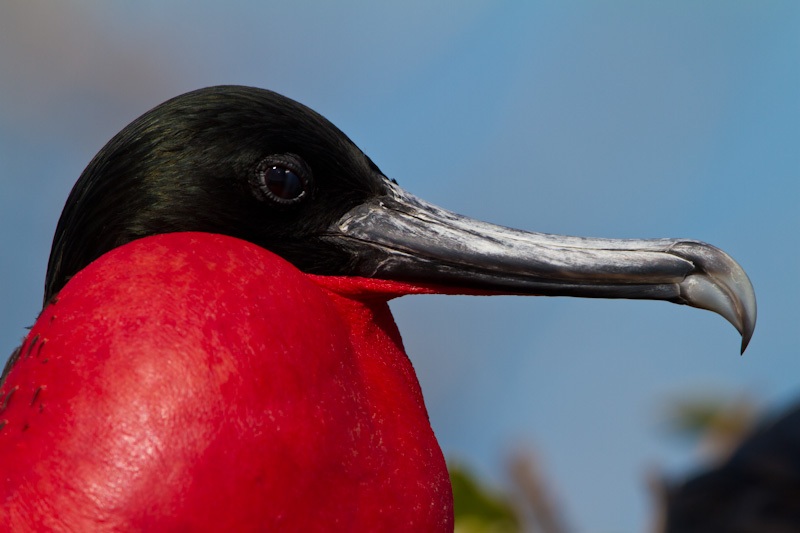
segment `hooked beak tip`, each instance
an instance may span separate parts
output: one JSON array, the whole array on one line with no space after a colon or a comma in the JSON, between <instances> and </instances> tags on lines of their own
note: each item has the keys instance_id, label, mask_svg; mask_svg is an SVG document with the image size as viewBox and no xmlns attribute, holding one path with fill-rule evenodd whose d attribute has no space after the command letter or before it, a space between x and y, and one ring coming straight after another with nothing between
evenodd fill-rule
<instances>
[{"instance_id":1,"label":"hooked beak tip","mask_svg":"<svg viewBox=\"0 0 800 533\"><path fill-rule=\"evenodd\" d=\"M694 271L679 284L680 296L687 305L712 311L722 316L734 326L742 336L741 353L743 354L751 339L755 328L757 313L757 307L754 289L747 275L740 265L727 254L715 247L704 243L687 241L679 243L672 247L669 252L691 261L695 267Z\"/></svg>"}]
</instances>

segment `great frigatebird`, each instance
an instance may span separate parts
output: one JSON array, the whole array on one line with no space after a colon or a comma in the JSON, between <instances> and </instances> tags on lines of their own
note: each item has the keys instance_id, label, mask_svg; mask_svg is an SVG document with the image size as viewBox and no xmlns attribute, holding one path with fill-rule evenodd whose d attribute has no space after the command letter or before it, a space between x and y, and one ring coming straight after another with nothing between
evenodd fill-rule
<instances>
[{"instance_id":1,"label":"great frigatebird","mask_svg":"<svg viewBox=\"0 0 800 533\"><path fill-rule=\"evenodd\" d=\"M225 85L190 92L151 109L120 132L91 161L70 194L55 233L45 285L44 309L24 342L8 362L0 391L0 522L10 530L105 531L452 530L452 497L444 460L429 423L419 387L386 301L406 293L501 293L665 300L716 311L741 332L745 349L755 326L756 306L752 285L738 264L718 248L693 240L612 240L531 233L483 223L435 207L399 188L334 125L315 112L275 92Z\"/></svg>"}]
</instances>

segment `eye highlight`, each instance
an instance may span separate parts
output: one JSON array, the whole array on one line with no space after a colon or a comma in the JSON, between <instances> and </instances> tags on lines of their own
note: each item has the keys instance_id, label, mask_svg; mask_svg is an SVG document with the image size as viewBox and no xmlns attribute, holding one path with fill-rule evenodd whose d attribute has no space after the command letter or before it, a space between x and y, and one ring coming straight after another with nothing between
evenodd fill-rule
<instances>
[{"instance_id":1,"label":"eye highlight","mask_svg":"<svg viewBox=\"0 0 800 533\"><path fill-rule=\"evenodd\" d=\"M257 197L261 200L284 206L293 205L301 202L309 196L312 182L311 170L300 157L294 154L280 154L267 156L257 166L252 184Z\"/></svg>"}]
</instances>

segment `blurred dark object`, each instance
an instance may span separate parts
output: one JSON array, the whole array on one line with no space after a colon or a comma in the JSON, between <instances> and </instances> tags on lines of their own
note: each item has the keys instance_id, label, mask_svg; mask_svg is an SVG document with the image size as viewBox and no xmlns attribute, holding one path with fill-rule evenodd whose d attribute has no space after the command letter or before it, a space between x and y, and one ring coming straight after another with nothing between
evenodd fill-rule
<instances>
[{"instance_id":1,"label":"blurred dark object","mask_svg":"<svg viewBox=\"0 0 800 533\"><path fill-rule=\"evenodd\" d=\"M762 426L744 440L728 459L719 466L678 485L666 488L665 531L669 533L795 533L800 532L800 404L778 418Z\"/></svg>"}]
</instances>

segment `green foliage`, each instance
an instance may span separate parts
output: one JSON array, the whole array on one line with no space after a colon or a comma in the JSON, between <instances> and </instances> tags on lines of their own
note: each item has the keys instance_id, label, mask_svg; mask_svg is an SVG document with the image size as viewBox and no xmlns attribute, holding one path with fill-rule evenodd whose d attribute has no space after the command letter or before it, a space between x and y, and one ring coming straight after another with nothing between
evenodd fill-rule
<instances>
[{"instance_id":1,"label":"green foliage","mask_svg":"<svg viewBox=\"0 0 800 533\"><path fill-rule=\"evenodd\" d=\"M725 459L749 432L756 420L758 410L756 402L750 397L742 395L736 397L705 394L685 397L671 406L668 421L670 431L675 435L697 441L707 461L715 462Z\"/></svg>"},{"instance_id":2,"label":"green foliage","mask_svg":"<svg viewBox=\"0 0 800 533\"><path fill-rule=\"evenodd\" d=\"M457 464L450 464L448 466L454 497L455 533L516 533L521 531L520 520L514 508L508 499L495 493L480 482L475 476L462 466Z\"/></svg>"}]
</instances>

